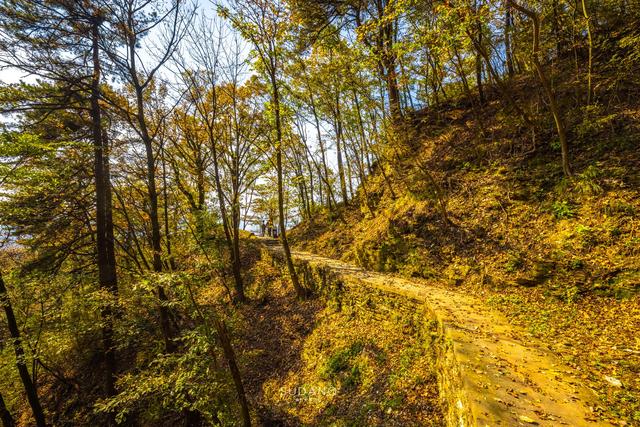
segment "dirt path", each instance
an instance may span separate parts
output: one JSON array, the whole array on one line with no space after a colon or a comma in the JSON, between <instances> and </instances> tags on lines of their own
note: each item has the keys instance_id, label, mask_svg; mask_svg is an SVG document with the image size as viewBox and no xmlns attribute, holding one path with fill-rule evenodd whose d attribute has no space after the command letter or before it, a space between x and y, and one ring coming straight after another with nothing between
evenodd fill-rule
<instances>
[{"instance_id":1,"label":"dirt path","mask_svg":"<svg viewBox=\"0 0 640 427\"><path fill-rule=\"evenodd\" d=\"M459 380L445 378L440 392L449 400L450 412L456 425L502 426L529 425L558 426L587 426L610 425L599 420L592 411L596 395L581 385L572 369L565 365L546 349L544 344L527 336L523 331L511 325L505 317L489 308L476 298L436 286L379 273L370 272L346 263L305 252L293 251L295 262L326 270L339 279L425 302L439 320L445 350L441 357L452 360L442 362L451 376L459 376ZM281 249L277 242L265 241L272 252L280 253Z\"/></svg>"}]
</instances>

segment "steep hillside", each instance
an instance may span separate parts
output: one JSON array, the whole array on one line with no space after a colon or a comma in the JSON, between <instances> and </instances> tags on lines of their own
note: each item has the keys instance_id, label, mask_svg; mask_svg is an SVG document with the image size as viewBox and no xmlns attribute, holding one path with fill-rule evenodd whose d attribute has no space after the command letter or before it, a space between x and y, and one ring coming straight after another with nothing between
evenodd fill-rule
<instances>
[{"instance_id":1,"label":"steep hillside","mask_svg":"<svg viewBox=\"0 0 640 427\"><path fill-rule=\"evenodd\" d=\"M538 91L535 80L522 79L512 84L511 94L524 109L533 125L528 124L495 95L483 108L465 100L417 113L396 129L381 160L355 198L337 214L321 214L295 228L291 234L297 248L355 263L365 268L443 283L481 296L535 336L545 339L550 348L570 364L579 367L589 385L602 401L600 410L621 426L640 422L640 341L636 335L640 327L640 149L640 108L632 91L606 93L609 104L569 110L578 87L568 80L560 85L559 99L563 99L570 131L570 149L573 178L563 178L559 148L550 115L545 111L533 111Z\"/></svg>"}]
</instances>

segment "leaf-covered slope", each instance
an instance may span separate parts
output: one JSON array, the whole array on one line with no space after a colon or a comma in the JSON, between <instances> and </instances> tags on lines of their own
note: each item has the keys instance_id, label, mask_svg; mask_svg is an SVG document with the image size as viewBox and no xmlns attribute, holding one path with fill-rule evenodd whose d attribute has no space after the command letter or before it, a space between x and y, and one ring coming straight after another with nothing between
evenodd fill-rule
<instances>
[{"instance_id":1,"label":"leaf-covered slope","mask_svg":"<svg viewBox=\"0 0 640 427\"><path fill-rule=\"evenodd\" d=\"M640 219L640 153L637 148L640 135L640 108L629 96L627 102L578 110L566 107L570 129L573 178L564 178L552 123L544 110L535 116L535 132L496 98L482 109L461 103L418 113L392 134L384 157L354 199L338 213L322 214L296 227L291 234L298 248L356 263L369 269L436 280L480 294L534 334L548 340L550 347L567 361L583 368L584 378L602 399L602 406L612 419L640 420L638 372L640 345L633 331L640 330ZM529 94L531 81L524 80L515 85L513 95L532 112L534 100ZM621 379L623 388L612 385L605 377ZM566 84L560 98L569 99L571 87Z\"/></svg>"}]
</instances>

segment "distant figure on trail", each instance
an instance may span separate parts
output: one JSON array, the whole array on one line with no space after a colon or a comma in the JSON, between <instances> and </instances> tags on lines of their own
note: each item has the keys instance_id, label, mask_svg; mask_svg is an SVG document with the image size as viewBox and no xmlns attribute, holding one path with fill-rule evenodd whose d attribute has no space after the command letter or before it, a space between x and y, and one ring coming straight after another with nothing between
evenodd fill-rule
<instances>
[{"instance_id":1,"label":"distant figure on trail","mask_svg":"<svg viewBox=\"0 0 640 427\"><path fill-rule=\"evenodd\" d=\"M264 237L265 237L266 229L266 222L263 220L261 224L261 236Z\"/></svg>"},{"instance_id":2,"label":"distant figure on trail","mask_svg":"<svg viewBox=\"0 0 640 427\"><path fill-rule=\"evenodd\" d=\"M269 219L267 225L267 233L269 237L274 237L274 232L273 223L271 219Z\"/></svg>"}]
</instances>

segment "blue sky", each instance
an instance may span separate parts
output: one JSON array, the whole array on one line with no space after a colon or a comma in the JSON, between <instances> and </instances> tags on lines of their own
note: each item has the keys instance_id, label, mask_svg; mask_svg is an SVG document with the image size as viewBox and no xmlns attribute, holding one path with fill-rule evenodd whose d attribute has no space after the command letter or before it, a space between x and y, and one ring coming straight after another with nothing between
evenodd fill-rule
<instances>
[{"instance_id":1,"label":"blue sky","mask_svg":"<svg viewBox=\"0 0 640 427\"><path fill-rule=\"evenodd\" d=\"M21 80L29 81L33 81L34 77L27 77L25 73L13 68L0 69L0 82L7 84L17 83ZM227 4L227 0L193 0L193 4L197 5L198 14L204 14L208 17L213 17L217 16L215 4ZM154 35L153 31L146 42L151 46L157 39L157 30Z\"/></svg>"}]
</instances>

